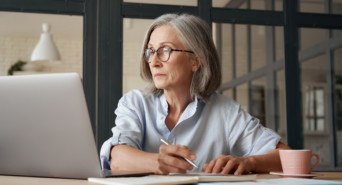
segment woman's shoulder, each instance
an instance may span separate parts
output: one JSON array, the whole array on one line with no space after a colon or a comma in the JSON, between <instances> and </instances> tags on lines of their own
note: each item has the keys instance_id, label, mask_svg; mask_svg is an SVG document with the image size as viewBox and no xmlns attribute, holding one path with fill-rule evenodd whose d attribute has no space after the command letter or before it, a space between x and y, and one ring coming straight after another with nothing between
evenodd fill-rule
<instances>
[{"instance_id":1,"label":"woman's shoulder","mask_svg":"<svg viewBox=\"0 0 342 185\"><path fill-rule=\"evenodd\" d=\"M142 90L138 89L134 89L124 94L120 101L123 102L125 102L127 104L137 104L142 103L151 102L155 101L155 96L154 98L153 94L149 94Z\"/></svg>"},{"instance_id":2,"label":"woman's shoulder","mask_svg":"<svg viewBox=\"0 0 342 185\"><path fill-rule=\"evenodd\" d=\"M133 98L137 97L135 98L143 97L143 95L144 95L142 90L138 89L134 89L132 90L131 90L124 94L123 97L129 98Z\"/></svg>"},{"instance_id":3,"label":"woman's shoulder","mask_svg":"<svg viewBox=\"0 0 342 185\"><path fill-rule=\"evenodd\" d=\"M218 92L215 92L211 94L208 101L210 103L218 104L227 105L235 106L239 104L233 100L233 99L226 95L217 93Z\"/></svg>"},{"instance_id":4,"label":"woman's shoulder","mask_svg":"<svg viewBox=\"0 0 342 185\"><path fill-rule=\"evenodd\" d=\"M211 107L215 109L216 108L221 110L225 112L227 111L231 111L235 112L239 110L240 106L240 104L239 104L231 98L229 96L217 93L218 92L215 92L211 94L207 102L206 101L207 106Z\"/></svg>"}]
</instances>

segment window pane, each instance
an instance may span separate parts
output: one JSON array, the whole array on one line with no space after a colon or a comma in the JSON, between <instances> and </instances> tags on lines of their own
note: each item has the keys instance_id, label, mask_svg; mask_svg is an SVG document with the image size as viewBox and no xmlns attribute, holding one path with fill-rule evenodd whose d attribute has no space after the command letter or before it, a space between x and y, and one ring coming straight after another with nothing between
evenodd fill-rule
<instances>
[{"instance_id":1,"label":"window pane","mask_svg":"<svg viewBox=\"0 0 342 185\"><path fill-rule=\"evenodd\" d=\"M281 59L284 59L284 40L283 27L281 27L277 26L276 28L275 26L275 48L276 46L275 50L276 60L277 61Z\"/></svg>"},{"instance_id":2,"label":"window pane","mask_svg":"<svg viewBox=\"0 0 342 185\"><path fill-rule=\"evenodd\" d=\"M212 3L212 7L221 8L231 8L246 9L247 7L247 5L245 1L239 1L239 3L235 3L233 2L232 4L232 0L213 0Z\"/></svg>"},{"instance_id":3,"label":"window pane","mask_svg":"<svg viewBox=\"0 0 342 185\"><path fill-rule=\"evenodd\" d=\"M321 158L321 163L320 161L319 167L324 168L330 166L332 162L331 155L331 145L329 141L330 140L329 127L327 113L326 109L327 99L327 95L325 89L327 88L326 69L326 55L323 54L305 61L301 62L301 74L303 94L303 103L302 101L303 109L303 114L304 144L304 148L312 150L314 152L319 154Z\"/></svg>"},{"instance_id":4,"label":"window pane","mask_svg":"<svg viewBox=\"0 0 342 185\"><path fill-rule=\"evenodd\" d=\"M276 80L277 92L276 90L277 94L277 106L276 104L277 111L275 111L277 120L278 128L277 133L282 137L281 141L284 143L287 143L286 132L286 123L285 96L285 87L284 74L284 70L281 70L276 73L277 82Z\"/></svg>"},{"instance_id":5,"label":"window pane","mask_svg":"<svg viewBox=\"0 0 342 185\"><path fill-rule=\"evenodd\" d=\"M317 13L325 13L324 2L324 0L313 0L315 1L309 0L299 0L300 4L299 6L300 12L304 12Z\"/></svg>"},{"instance_id":6,"label":"window pane","mask_svg":"<svg viewBox=\"0 0 342 185\"><path fill-rule=\"evenodd\" d=\"M342 14L342 0L333 0L332 3L333 3L332 8L332 13L335 14Z\"/></svg>"},{"instance_id":7,"label":"window pane","mask_svg":"<svg viewBox=\"0 0 342 185\"><path fill-rule=\"evenodd\" d=\"M241 108L248 112L248 88L247 84L241 84L243 85L239 85L236 89L236 100L241 106Z\"/></svg>"},{"instance_id":8,"label":"window pane","mask_svg":"<svg viewBox=\"0 0 342 185\"><path fill-rule=\"evenodd\" d=\"M247 2L246 1L240 6L236 8L244 9L247 9L248 7L247 6Z\"/></svg>"},{"instance_id":9,"label":"window pane","mask_svg":"<svg viewBox=\"0 0 342 185\"><path fill-rule=\"evenodd\" d=\"M324 88L318 88L317 87L315 96L316 101L316 105L317 109L316 112L318 117L324 117L325 115L325 98L324 96L325 92Z\"/></svg>"},{"instance_id":10,"label":"window pane","mask_svg":"<svg viewBox=\"0 0 342 185\"><path fill-rule=\"evenodd\" d=\"M8 75L8 70L13 71L14 75L44 73L77 72L81 77L83 74L83 17L81 16L58 15L52 14L24 13L4 12L0 12L0 25L2 25L0 31L0 76ZM50 32L61 57L61 62L38 61L34 62L30 62L31 56L34 49L40 38L43 23L48 23L51 27ZM18 64L19 60L27 63L21 66L22 71L13 70L12 65Z\"/></svg>"},{"instance_id":11,"label":"window pane","mask_svg":"<svg viewBox=\"0 0 342 185\"><path fill-rule=\"evenodd\" d=\"M235 49L236 53L236 73L237 77L241 76L247 73L247 55L248 57L247 48L247 26L245 25L235 25L236 41L236 45Z\"/></svg>"},{"instance_id":12,"label":"window pane","mask_svg":"<svg viewBox=\"0 0 342 185\"><path fill-rule=\"evenodd\" d=\"M221 54L222 60L221 58L222 64L222 81L223 83L232 80L233 71L232 60L232 25L230 24L221 24L221 34L222 32L221 39Z\"/></svg>"},{"instance_id":13,"label":"window pane","mask_svg":"<svg viewBox=\"0 0 342 185\"><path fill-rule=\"evenodd\" d=\"M262 124L265 126L267 126L266 114L266 79L267 78L263 77L252 81L251 92L251 99L252 97L251 104L251 110L250 114L259 119L261 124Z\"/></svg>"},{"instance_id":14,"label":"window pane","mask_svg":"<svg viewBox=\"0 0 342 185\"><path fill-rule=\"evenodd\" d=\"M176 5L193 6L197 6L197 0L185 0L187 1L181 0L166 0L162 1L158 0L123 0L124 3L138 3L151 4L155 4L172 5Z\"/></svg>"},{"instance_id":15,"label":"window pane","mask_svg":"<svg viewBox=\"0 0 342 185\"><path fill-rule=\"evenodd\" d=\"M335 66L335 83L336 93L335 98L336 106L336 135L337 141L338 161L338 166L342 167L342 48L341 48L334 50L334 56L335 62L334 60Z\"/></svg>"},{"instance_id":16,"label":"window pane","mask_svg":"<svg viewBox=\"0 0 342 185\"><path fill-rule=\"evenodd\" d=\"M222 8L226 7L227 8L234 8L245 9L247 8L247 4L246 1L237 1L240 3L231 3L235 1L229 0L213 0L212 2L212 6L215 7ZM251 0L250 3L251 8L249 9L260 10L266 10L266 3L271 1L261 0ZM275 0L275 10L281 11L282 9L283 0Z\"/></svg>"},{"instance_id":17,"label":"window pane","mask_svg":"<svg viewBox=\"0 0 342 185\"><path fill-rule=\"evenodd\" d=\"M275 5L274 10L279 11L283 11L283 0L275 0L274 3L275 4L274 7Z\"/></svg>"},{"instance_id":18,"label":"window pane","mask_svg":"<svg viewBox=\"0 0 342 185\"><path fill-rule=\"evenodd\" d=\"M265 10L265 0L253 0L249 2L251 3L251 9L260 10Z\"/></svg>"},{"instance_id":19,"label":"window pane","mask_svg":"<svg viewBox=\"0 0 342 185\"><path fill-rule=\"evenodd\" d=\"M231 89L230 89L223 91L222 95L223 94L231 98L233 98L233 90Z\"/></svg>"},{"instance_id":20,"label":"window pane","mask_svg":"<svg viewBox=\"0 0 342 185\"><path fill-rule=\"evenodd\" d=\"M312 131L317 131L317 120L320 118L325 117L326 113L325 112L326 108L325 107L326 100L325 96L326 76L326 68L325 55L321 55L319 56L303 62L301 66L302 80L302 84L304 92L303 91L304 123L305 125L306 119L314 119L315 123L314 127L311 128L315 129ZM304 126L305 129L309 126Z\"/></svg>"},{"instance_id":21,"label":"window pane","mask_svg":"<svg viewBox=\"0 0 342 185\"><path fill-rule=\"evenodd\" d=\"M342 35L342 30L333 30L333 37L341 37Z\"/></svg>"},{"instance_id":22,"label":"window pane","mask_svg":"<svg viewBox=\"0 0 342 185\"><path fill-rule=\"evenodd\" d=\"M142 19L138 19L124 18L123 23L123 94L133 89L144 89L148 83L141 79L139 70L140 68L140 59L141 49L144 37L149 25L151 24L153 20Z\"/></svg>"},{"instance_id":23,"label":"window pane","mask_svg":"<svg viewBox=\"0 0 342 185\"><path fill-rule=\"evenodd\" d=\"M300 49L303 50L316 45L317 44L325 40L325 31L327 30L321 29L320 29L302 28L300 30Z\"/></svg>"},{"instance_id":24,"label":"window pane","mask_svg":"<svg viewBox=\"0 0 342 185\"><path fill-rule=\"evenodd\" d=\"M252 25L251 28L251 42L252 46L251 51L251 60L252 70L255 70L265 66L266 64L266 29L265 31L266 27L264 26L258 26Z\"/></svg>"},{"instance_id":25,"label":"window pane","mask_svg":"<svg viewBox=\"0 0 342 185\"><path fill-rule=\"evenodd\" d=\"M230 2L230 0L216 0L212 1L212 6L214 7L223 8L228 6Z\"/></svg>"}]
</instances>

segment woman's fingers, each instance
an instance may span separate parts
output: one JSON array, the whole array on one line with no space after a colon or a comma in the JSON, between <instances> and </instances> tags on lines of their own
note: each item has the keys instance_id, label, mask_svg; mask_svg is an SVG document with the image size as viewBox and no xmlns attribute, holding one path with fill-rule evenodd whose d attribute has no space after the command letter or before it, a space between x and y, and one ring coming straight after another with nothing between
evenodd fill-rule
<instances>
[{"instance_id":1,"label":"woman's fingers","mask_svg":"<svg viewBox=\"0 0 342 185\"><path fill-rule=\"evenodd\" d=\"M192 170L194 167L184 160L184 158L191 160L192 160L196 159L196 155L192 152L185 146L179 145L161 145L159 149L158 161L159 169L160 173L164 174L171 173L185 173L187 169L188 170Z\"/></svg>"},{"instance_id":2,"label":"woman's fingers","mask_svg":"<svg viewBox=\"0 0 342 185\"><path fill-rule=\"evenodd\" d=\"M185 146L181 145L161 145L159 149L159 153L162 153L175 156L180 157L186 158L192 161L196 159L196 155L192 152Z\"/></svg>"},{"instance_id":3,"label":"woman's fingers","mask_svg":"<svg viewBox=\"0 0 342 185\"><path fill-rule=\"evenodd\" d=\"M211 161L209 164L203 165L203 169L204 169L206 173L217 173L226 174L233 173L234 171L234 175L240 175L244 173L249 173L251 167L248 166L246 158L240 157L236 157L228 155L222 155L217 158Z\"/></svg>"}]
</instances>

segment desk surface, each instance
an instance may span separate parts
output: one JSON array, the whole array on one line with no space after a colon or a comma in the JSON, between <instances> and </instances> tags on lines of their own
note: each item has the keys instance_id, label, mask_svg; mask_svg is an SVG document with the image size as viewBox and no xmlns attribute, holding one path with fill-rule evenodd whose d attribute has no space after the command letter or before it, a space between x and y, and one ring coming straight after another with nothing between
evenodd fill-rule
<instances>
[{"instance_id":1,"label":"desk surface","mask_svg":"<svg viewBox=\"0 0 342 185\"><path fill-rule=\"evenodd\" d=\"M93 183L89 182L86 180L67 179L49 178L28 177L12 176L1 176L0 174L0 185L24 185L22 184L29 185L93 185L97 183ZM323 174L323 176L319 176L314 178L314 179L335 180L342 181L342 172L318 172L319 174ZM280 177L276 175L262 174L258 174L257 177L259 179L280 178Z\"/></svg>"}]
</instances>

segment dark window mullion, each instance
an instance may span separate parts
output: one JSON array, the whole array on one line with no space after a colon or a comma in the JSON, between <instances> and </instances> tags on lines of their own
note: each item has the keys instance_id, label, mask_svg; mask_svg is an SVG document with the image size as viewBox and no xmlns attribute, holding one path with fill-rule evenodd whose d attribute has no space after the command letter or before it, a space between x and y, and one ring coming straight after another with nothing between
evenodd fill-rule
<instances>
[{"instance_id":1,"label":"dark window mullion","mask_svg":"<svg viewBox=\"0 0 342 185\"><path fill-rule=\"evenodd\" d=\"M232 48L231 46L232 50L232 79L235 80L236 78L236 28L235 24L232 24ZM235 100L237 99L236 94L236 88L234 85L233 90L233 99Z\"/></svg>"},{"instance_id":2,"label":"dark window mullion","mask_svg":"<svg viewBox=\"0 0 342 185\"><path fill-rule=\"evenodd\" d=\"M247 26L246 38L247 36L247 67L247 76L252 70L252 64L251 53L252 55L251 47L252 43L251 42L251 26L249 23ZM249 80L247 84L248 98L248 112L250 112L251 114L255 114L252 111L252 84L250 80ZM247 0L247 9L249 9L251 8L251 4L250 0Z\"/></svg>"},{"instance_id":3,"label":"dark window mullion","mask_svg":"<svg viewBox=\"0 0 342 185\"><path fill-rule=\"evenodd\" d=\"M285 73L285 86L286 108L286 116L287 138L287 142L289 146L295 149L302 149L304 145L303 137L302 110L301 84L300 71L300 66L298 60L298 50L299 52L298 43L298 28L296 24L297 15L298 9L298 0L283 0L284 8L284 39Z\"/></svg>"}]
</instances>

